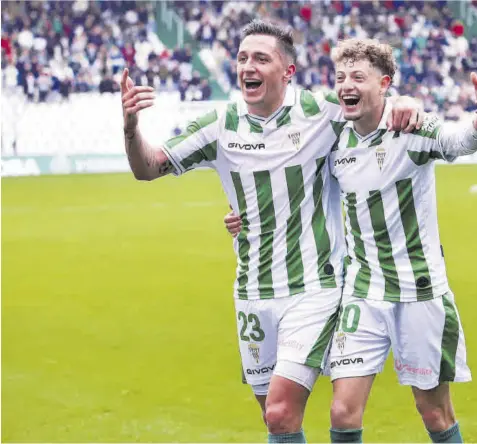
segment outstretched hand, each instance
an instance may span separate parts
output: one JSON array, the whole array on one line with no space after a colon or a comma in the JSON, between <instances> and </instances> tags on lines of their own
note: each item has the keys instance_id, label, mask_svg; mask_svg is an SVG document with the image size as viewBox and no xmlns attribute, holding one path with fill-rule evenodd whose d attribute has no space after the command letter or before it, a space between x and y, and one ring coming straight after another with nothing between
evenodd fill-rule
<instances>
[{"instance_id":1,"label":"outstretched hand","mask_svg":"<svg viewBox=\"0 0 477 444\"><path fill-rule=\"evenodd\" d=\"M138 123L138 117L137 113L141 110L152 106L154 102L154 88L147 86L135 86L133 81L129 76L129 71L126 67L123 72L120 84L124 122L124 129L127 133L135 130Z\"/></svg>"}]
</instances>

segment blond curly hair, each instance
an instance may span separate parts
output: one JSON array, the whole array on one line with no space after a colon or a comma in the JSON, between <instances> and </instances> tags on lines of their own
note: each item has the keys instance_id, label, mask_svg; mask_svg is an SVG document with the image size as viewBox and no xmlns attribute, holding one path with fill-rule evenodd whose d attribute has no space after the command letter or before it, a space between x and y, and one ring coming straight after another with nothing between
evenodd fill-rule
<instances>
[{"instance_id":1,"label":"blond curly hair","mask_svg":"<svg viewBox=\"0 0 477 444\"><path fill-rule=\"evenodd\" d=\"M385 44L373 39L361 39L353 38L339 41L336 47L332 51L332 59L335 64L342 62L346 60L350 62L354 61L367 60L375 68L379 70L382 74L390 77L392 82L397 66L392 47L388 44Z\"/></svg>"}]
</instances>

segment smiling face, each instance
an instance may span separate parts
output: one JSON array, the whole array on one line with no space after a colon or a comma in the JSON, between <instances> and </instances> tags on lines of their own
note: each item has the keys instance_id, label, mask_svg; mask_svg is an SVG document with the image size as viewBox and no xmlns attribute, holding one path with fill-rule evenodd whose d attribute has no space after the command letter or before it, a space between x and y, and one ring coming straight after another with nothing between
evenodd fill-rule
<instances>
[{"instance_id":1,"label":"smiling face","mask_svg":"<svg viewBox=\"0 0 477 444\"><path fill-rule=\"evenodd\" d=\"M244 99L247 104L250 113L268 117L282 104L285 94L287 85L295 72L295 67L280 47L275 37L268 35L254 34L246 37L241 43L237 57L237 64L238 82Z\"/></svg>"},{"instance_id":2,"label":"smiling face","mask_svg":"<svg viewBox=\"0 0 477 444\"><path fill-rule=\"evenodd\" d=\"M345 119L356 121L362 119L374 118L381 113L384 102L384 95L389 86L391 81L390 77L381 73L380 70L372 66L368 60L364 59L357 60L344 58L336 64L336 80L335 87Z\"/></svg>"}]
</instances>

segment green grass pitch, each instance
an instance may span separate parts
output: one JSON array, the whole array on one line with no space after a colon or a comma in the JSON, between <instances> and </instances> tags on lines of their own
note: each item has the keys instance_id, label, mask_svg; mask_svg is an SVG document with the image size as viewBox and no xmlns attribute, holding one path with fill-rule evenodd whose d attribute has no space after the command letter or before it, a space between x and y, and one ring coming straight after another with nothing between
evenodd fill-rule
<instances>
[{"instance_id":1,"label":"green grass pitch","mask_svg":"<svg viewBox=\"0 0 477 444\"><path fill-rule=\"evenodd\" d=\"M172 177L151 183L138 183L128 174L2 179L2 442L266 442L266 435L258 407L248 387L241 384L232 295L234 257L230 238L224 230L222 220L229 207L214 172L200 171L178 179ZM450 280L463 319L471 368L477 373L477 265L477 195L468 191L477 181L477 166L437 166L440 225ZM413 404L410 389L399 385L389 364L384 374L378 377L365 414L365 441L370 442L429 442ZM317 385L308 406L305 428L309 442L322 442L328 439L331 384L324 377ZM466 440L477 442L477 384L453 384L454 405Z\"/></svg>"}]
</instances>

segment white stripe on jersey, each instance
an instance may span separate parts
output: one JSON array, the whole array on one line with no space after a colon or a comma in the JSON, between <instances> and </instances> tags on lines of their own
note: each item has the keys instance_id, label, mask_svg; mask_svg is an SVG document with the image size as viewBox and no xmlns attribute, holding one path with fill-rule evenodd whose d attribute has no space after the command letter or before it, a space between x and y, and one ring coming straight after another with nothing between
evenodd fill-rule
<instances>
[{"instance_id":1,"label":"white stripe on jersey","mask_svg":"<svg viewBox=\"0 0 477 444\"><path fill-rule=\"evenodd\" d=\"M260 238L260 224L250 224L249 228L250 230L247 237L250 244L250 248L248 254L249 258L248 269L249 270L247 274L248 278L246 286L247 294L254 294L258 293L258 274ZM253 175L241 175L242 184L245 191L245 197L247 205L247 220L260 221L259 210L257 199L257 195L255 191L255 184Z\"/></svg>"},{"instance_id":2,"label":"white stripe on jersey","mask_svg":"<svg viewBox=\"0 0 477 444\"><path fill-rule=\"evenodd\" d=\"M309 291L317 289L317 276L319 279L317 263L318 265L318 254L313 232L311 222L315 207L314 206L313 187L308 187L305 191L305 197L304 202L308 200L308 205L302 206L301 210L302 226L302 235L300 240L300 244L302 252L302 258L304 270L304 278L305 289ZM311 178L316 174L317 167L316 162L310 162L302 167L304 179ZM327 196L323 196L323 201L326 202ZM326 162L323 168L327 168ZM333 237L331 233L329 237Z\"/></svg>"},{"instance_id":3,"label":"white stripe on jersey","mask_svg":"<svg viewBox=\"0 0 477 444\"><path fill-rule=\"evenodd\" d=\"M288 284L288 277L286 263L287 248L286 229L280 230L276 229L274 234L273 245L273 255L272 257L274 266L272 269L272 275L274 287L281 288L285 288ZM290 203L287 195L282 194L278 196L274 194L273 198L275 211L276 225L278 227L286 227L288 219L290 215ZM272 189L278 189L282 187L286 187L285 169L281 171L277 171L271 174L271 183Z\"/></svg>"}]
</instances>

